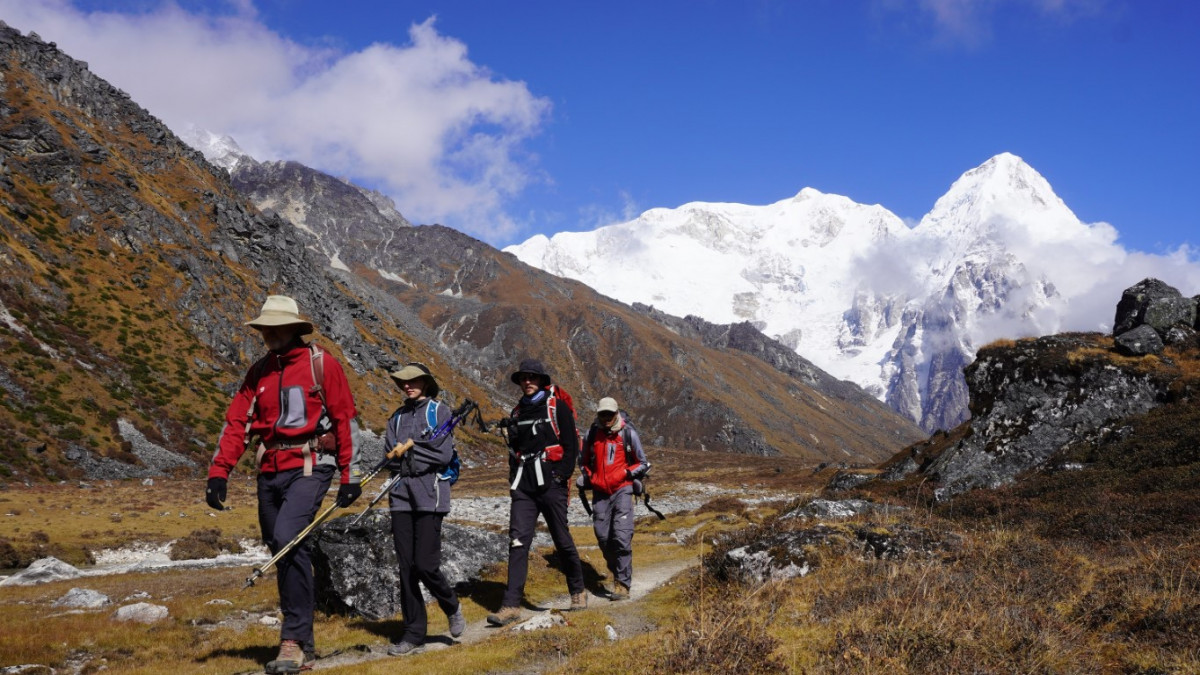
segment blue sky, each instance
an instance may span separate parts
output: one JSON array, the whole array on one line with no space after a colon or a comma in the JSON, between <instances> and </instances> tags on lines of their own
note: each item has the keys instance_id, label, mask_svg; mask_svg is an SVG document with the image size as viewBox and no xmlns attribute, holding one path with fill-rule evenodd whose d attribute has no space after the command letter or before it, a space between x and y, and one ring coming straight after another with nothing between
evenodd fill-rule
<instances>
[{"instance_id":1,"label":"blue sky","mask_svg":"<svg viewBox=\"0 0 1200 675\"><path fill-rule=\"evenodd\" d=\"M644 210L695 201L774 202L808 187L887 207L905 219L919 220L959 175L1000 152L1015 152L1043 174L1082 220L1111 222L1129 249L1160 253L1200 244L1200 218L1193 203L1200 184L1200 4L1159 0L911 0L500 2L496 0L343 2L272 0L209 2L0 0L0 16L20 30L35 30L126 91L173 127L188 123L232 136L260 158L292 158L381 189L413 220L444 222L502 247L541 232L588 229L629 218Z\"/></svg>"}]
</instances>

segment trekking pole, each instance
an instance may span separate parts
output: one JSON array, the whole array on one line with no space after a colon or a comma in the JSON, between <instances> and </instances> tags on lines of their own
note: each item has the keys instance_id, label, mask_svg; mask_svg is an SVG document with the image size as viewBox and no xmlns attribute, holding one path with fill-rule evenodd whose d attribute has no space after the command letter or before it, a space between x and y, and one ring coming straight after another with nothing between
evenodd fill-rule
<instances>
[{"instance_id":1,"label":"trekking pole","mask_svg":"<svg viewBox=\"0 0 1200 675\"><path fill-rule=\"evenodd\" d=\"M254 569L253 573L247 579L242 589L252 586L257 579L263 577L269 569L307 537L314 529L327 520L338 507L336 500L331 506L314 519L314 521L283 547L270 559L260 567ZM398 458L414 446L414 441L410 439L391 449L373 469L359 481L360 486L366 484L381 472L391 460ZM467 399L460 408L454 411L451 418L437 428L430 440L453 431L454 427L473 410L477 410L477 404ZM383 490L376 496L371 505L378 501L387 490ZM391 481L385 486L390 488Z\"/></svg>"},{"instance_id":2,"label":"trekking pole","mask_svg":"<svg viewBox=\"0 0 1200 675\"><path fill-rule=\"evenodd\" d=\"M255 568L251 576L247 578L242 590L253 585L256 580L261 577L285 555L308 536L314 529L328 519L332 512L338 508L336 501L318 516L313 522L282 548L269 560L260 567ZM360 480L360 486L366 484L378 475L391 459L390 452ZM399 450L401 446L399 444L392 452Z\"/></svg>"},{"instance_id":3,"label":"trekking pole","mask_svg":"<svg viewBox=\"0 0 1200 675\"><path fill-rule=\"evenodd\" d=\"M482 426L482 420L478 416L478 408L477 404L468 399L457 409L452 412L451 417L431 432L428 430L422 435L426 440L431 441L453 432L454 428L474 411ZM350 523L351 527L357 526L370 510L387 494L395 483L401 476L397 474L388 479L359 515ZM381 463L381 467L392 459L397 459L414 445L414 441L410 439L406 442L407 446L401 449L402 444L398 445L390 451Z\"/></svg>"}]
</instances>

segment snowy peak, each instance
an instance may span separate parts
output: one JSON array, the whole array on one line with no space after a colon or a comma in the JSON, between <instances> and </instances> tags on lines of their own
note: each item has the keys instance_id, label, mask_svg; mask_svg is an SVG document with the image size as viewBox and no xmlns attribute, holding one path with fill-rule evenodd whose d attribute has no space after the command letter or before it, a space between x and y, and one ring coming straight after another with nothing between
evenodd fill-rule
<instances>
[{"instance_id":1,"label":"snowy peak","mask_svg":"<svg viewBox=\"0 0 1200 675\"><path fill-rule=\"evenodd\" d=\"M234 171L239 164L248 161L254 161L252 157L246 153L242 149L233 138L227 135L220 135L205 129L193 126L188 126L179 135L183 141L203 154L210 163L223 168L230 172Z\"/></svg>"},{"instance_id":2,"label":"snowy peak","mask_svg":"<svg viewBox=\"0 0 1200 675\"><path fill-rule=\"evenodd\" d=\"M1019 157L1010 153L1000 153L979 166L964 173L937 202L917 228L948 229L970 227L978 231L986 229L998 219L1023 222L1038 228L1069 223L1078 223L1078 219L1055 193L1047 180Z\"/></svg>"}]
</instances>

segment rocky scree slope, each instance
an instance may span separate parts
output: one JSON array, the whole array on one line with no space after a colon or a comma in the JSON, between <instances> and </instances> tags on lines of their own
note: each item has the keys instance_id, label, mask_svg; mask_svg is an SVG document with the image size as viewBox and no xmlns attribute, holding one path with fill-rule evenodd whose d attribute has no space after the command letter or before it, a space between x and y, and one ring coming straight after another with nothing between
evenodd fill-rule
<instances>
[{"instance_id":1,"label":"rocky scree slope","mask_svg":"<svg viewBox=\"0 0 1200 675\"><path fill-rule=\"evenodd\" d=\"M0 465L0 472L57 479L77 472L80 459L91 452L138 464L115 422L128 418L149 440L206 464L229 397L248 364L261 353L261 340L243 325L270 291L294 296L319 329L318 341L344 360L366 422L379 428L392 406L392 386L380 368L402 357L430 358L429 350L405 331L405 308L348 273L332 269L315 249L315 239L281 218L264 216L233 189L226 176L125 95L52 46L0 26L0 255L6 272L0 286L0 416L15 449Z\"/></svg>"}]
</instances>

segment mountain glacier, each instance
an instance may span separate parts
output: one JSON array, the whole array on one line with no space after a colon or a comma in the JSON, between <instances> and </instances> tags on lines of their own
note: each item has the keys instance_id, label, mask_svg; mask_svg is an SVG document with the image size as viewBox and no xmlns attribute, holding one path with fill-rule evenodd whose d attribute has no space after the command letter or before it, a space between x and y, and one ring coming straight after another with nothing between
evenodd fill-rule
<instances>
[{"instance_id":1,"label":"mountain glacier","mask_svg":"<svg viewBox=\"0 0 1200 675\"><path fill-rule=\"evenodd\" d=\"M1039 335L1059 330L1067 302L1088 284L1077 274L1057 274L1056 255L1095 265L1112 257L1115 232L1108 224L1082 224L1039 173L1014 154L1001 153L962 175L914 228L886 209L805 187L795 197L764 206L693 202L673 209L653 208L634 220L589 231L541 235L505 249L525 262L557 275L573 278L625 303L642 302L674 315L695 315L716 323L749 321L834 376L856 383L929 431L952 428L969 416L962 368L973 360L977 348L997 338Z\"/></svg>"}]
</instances>

